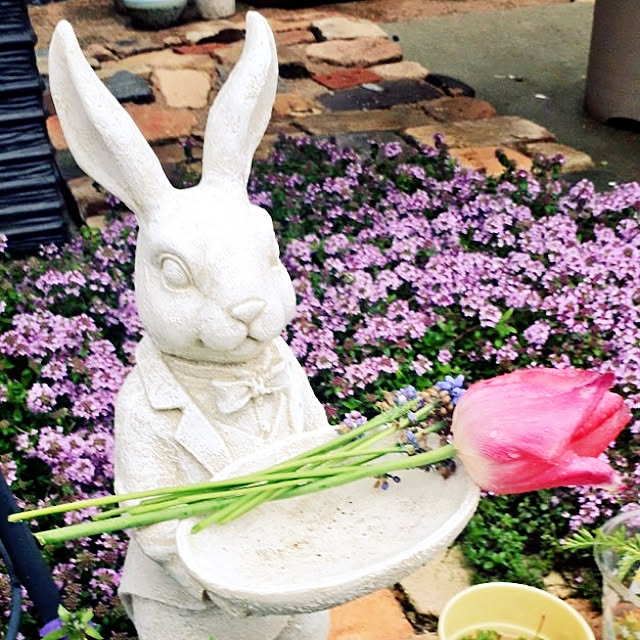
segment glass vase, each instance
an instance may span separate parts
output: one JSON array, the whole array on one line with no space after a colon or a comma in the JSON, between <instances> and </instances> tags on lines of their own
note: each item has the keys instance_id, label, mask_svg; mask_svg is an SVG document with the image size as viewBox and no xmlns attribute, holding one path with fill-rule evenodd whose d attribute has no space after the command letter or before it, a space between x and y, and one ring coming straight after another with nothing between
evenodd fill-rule
<instances>
[{"instance_id":1,"label":"glass vase","mask_svg":"<svg viewBox=\"0 0 640 640\"><path fill-rule=\"evenodd\" d=\"M640 638L640 585L634 574L638 574L638 566L632 566L624 578L619 575L620 563L623 556L615 549L609 548L596 549L595 559L603 577L602 607L603 611L603 640L624 640ZM619 533L628 538L633 537L640 534L640 510L632 510L621 514L608 521L603 528L604 533L608 535Z\"/></svg>"}]
</instances>

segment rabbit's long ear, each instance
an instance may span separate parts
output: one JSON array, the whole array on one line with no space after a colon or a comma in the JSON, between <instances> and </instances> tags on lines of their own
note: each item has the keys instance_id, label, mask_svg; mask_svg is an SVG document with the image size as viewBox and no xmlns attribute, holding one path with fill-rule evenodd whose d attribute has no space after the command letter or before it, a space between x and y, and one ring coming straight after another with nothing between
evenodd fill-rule
<instances>
[{"instance_id":1,"label":"rabbit's long ear","mask_svg":"<svg viewBox=\"0 0 640 640\"><path fill-rule=\"evenodd\" d=\"M242 54L216 98L208 116L203 153L203 182L215 182L221 179L246 187L254 153L268 125L277 89L278 73L277 53L274 38L267 20L255 12L248 12L246 18L246 39Z\"/></svg>"},{"instance_id":2,"label":"rabbit's long ear","mask_svg":"<svg viewBox=\"0 0 640 640\"><path fill-rule=\"evenodd\" d=\"M77 163L86 173L119 198L141 219L158 207L166 190L172 188L157 157L132 119L95 74L83 55L71 26L67 21L60 21L57 26L51 41L49 63L51 92L66 141Z\"/></svg>"}]
</instances>

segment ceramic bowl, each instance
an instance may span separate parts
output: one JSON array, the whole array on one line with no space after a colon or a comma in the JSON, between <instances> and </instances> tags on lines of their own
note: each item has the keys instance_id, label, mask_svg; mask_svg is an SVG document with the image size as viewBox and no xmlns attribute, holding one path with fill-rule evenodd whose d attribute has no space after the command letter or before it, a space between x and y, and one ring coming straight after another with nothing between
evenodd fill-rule
<instances>
[{"instance_id":1,"label":"ceramic bowl","mask_svg":"<svg viewBox=\"0 0 640 640\"><path fill-rule=\"evenodd\" d=\"M181 16L187 4L187 0L121 0L124 6L136 25L150 29L160 29L169 27L177 23Z\"/></svg>"}]
</instances>

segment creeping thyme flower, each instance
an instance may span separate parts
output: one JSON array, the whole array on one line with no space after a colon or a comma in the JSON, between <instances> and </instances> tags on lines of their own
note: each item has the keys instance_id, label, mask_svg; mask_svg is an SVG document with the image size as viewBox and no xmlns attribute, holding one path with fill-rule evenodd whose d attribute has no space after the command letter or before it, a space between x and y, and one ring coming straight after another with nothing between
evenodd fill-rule
<instances>
[{"instance_id":1,"label":"creeping thyme flower","mask_svg":"<svg viewBox=\"0 0 640 640\"><path fill-rule=\"evenodd\" d=\"M571 185L530 172L501 182L450 163L442 136L437 136L436 148L426 147L393 159L357 153L328 141L305 138L280 142L269 163L256 162L248 186L252 202L269 209L298 299L297 313L284 336L303 366L319 399L338 417L351 410L370 411L381 389L397 389L399 379L421 386L436 379L442 370L495 372L525 366L586 367L615 376L617 389L631 409L640 409L640 347L638 343L640 274L640 184L632 181L600 194L588 180ZM0 360L14 368L0 368L0 383L12 391L10 401L0 405L0 419L9 423L4 436L19 471L34 461L44 472L21 499L34 505L57 494L76 499L110 492L113 479L113 397L133 364L142 328L136 309L132 278L137 226L132 213L119 212L98 235L76 235L66 246L44 245L36 258L1 262L15 297L0 292L3 328L0 337ZM640 480L639 420L631 425L626 467L613 460L627 487L614 496L598 489L578 488L560 493L570 528L598 522L626 505L637 505ZM93 598L89 576L74 561L84 551L95 556L95 566L119 570L126 548L125 535L105 535L91 542L77 541L52 557L53 574L67 596ZM85 604L105 606L104 620L114 620L113 638L126 624L114 599ZM27 412L27 400L34 409L23 432L13 430L13 411ZM405 439L420 448L429 444L411 429ZM0 609L8 611L7 590L0 589ZM116 197L106 196L112 208L123 209ZM497 327L506 331L511 324L516 332L498 336ZM455 403L459 392L443 389ZM0 255L6 248L6 239L0 238ZM27 383L19 377L28 366ZM513 317L500 323L507 309Z\"/></svg>"}]
</instances>

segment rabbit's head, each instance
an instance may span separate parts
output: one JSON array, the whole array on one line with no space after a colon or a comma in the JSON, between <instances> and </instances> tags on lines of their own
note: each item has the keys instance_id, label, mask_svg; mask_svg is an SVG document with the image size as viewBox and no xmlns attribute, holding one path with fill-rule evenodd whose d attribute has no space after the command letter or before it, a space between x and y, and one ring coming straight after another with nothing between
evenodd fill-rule
<instances>
[{"instance_id":1,"label":"rabbit's head","mask_svg":"<svg viewBox=\"0 0 640 640\"><path fill-rule=\"evenodd\" d=\"M157 158L131 118L101 82L83 56L69 22L59 22L50 45L50 89L67 143L80 168L123 201L136 215L139 225L135 286L139 312L147 332L163 352L194 360L218 362L243 362L253 358L280 333L295 313L295 294L289 277L280 260L272 222L267 212L249 202L246 190L253 155L268 123L276 91L278 71L275 43L268 22L254 11L247 14L247 36L242 55L209 111L203 153L203 178L196 187L176 190L168 181Z\"/></svg>"}]
</instances>

